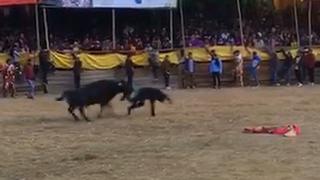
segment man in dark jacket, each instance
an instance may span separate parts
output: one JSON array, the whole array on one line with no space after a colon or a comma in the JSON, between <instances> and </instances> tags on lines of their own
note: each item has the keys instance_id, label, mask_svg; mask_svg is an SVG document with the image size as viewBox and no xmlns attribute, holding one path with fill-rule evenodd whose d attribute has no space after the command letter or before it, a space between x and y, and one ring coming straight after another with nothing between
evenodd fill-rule
<instances>
[{"instance_id":1,"label":"man in dark jacket","mask_svg":"<svg viewBox=\"0 0 320 180\"><path fill-rule=\"evenodd\" d=\"M77 55L73 54L72 54L74 61L73 69L74 79L74 84L76 89L79 89L81 85L80 84L81 79L82 63Z\"/></svg>"},{"instance_id":2,"label":"man in dark jacket","mask_svg":"<svg viewBox=\"0 0 320 180\"><path fill-rule=\"evenodd\" d=\"M294 71L296 78L296 79L298 82L297 86L300 87L304 86L303 85L302 76L301 78L302 70L302 52L299 50L297 53L296 57L294 59Z\"/></svg>"},{"instance_id":3,"label":"man in dark jacket","mask_svg":"<svg viewBox=\"0 0 320 180\"><path fill-rule=\"evenodd\" d=\"M133 83L134 69L134 65L132 61L131 55L129 54L125 62L125 70L127 77L127 84L130 91L134 90L133 89Z\"/></svg>"},{"instance_id":4,"label":"man in dark jacket","mask_svg":"<svg viewBox=\"0 0 320 180\"><path fill-rule=\"evenodd\" d=\"M270 62L270 69L271 81L272 85L277 85L275 86L279 85L277 77L278 64L278 60L276 52L273 51L269 51L270 59L269 64Z\"/></svg>"},{"instance_id":5,"label":"man in dark jacket","mask_svg":"<svg viewBox=\"0 0 320 180\"><path fill-rule=\"evenodd\" d=\"M47 75L49 71L50 64L49 61L49 51L44 49L42 49L39 54L39 63L41 75L42 85L44 93L47 94L48 92L48 84Z\"/></svg>"},{"instance_id":6,"label":"man in dark jacket","mask_svg":"<svg viewBox=\"0 0 320 180\"><path fill-rule=\"evenodd\" d=\"M161 68L165 83L165 88L169 90L170 88L171 90L169 79L170 81L170 65L171 65L169 60L169 56L167 55L166 55L162 63L161 64Z\"/></svg>"},{"instance_id":7,"label":"man in dark jacket","mask_svg":"<svg viewBox=\"0 0 320 180\"><path fill-rule=\"evenodd\" d=\"M284 52L286 51L282 49L280 52L282 53L285 58L284 62L283 63L281 68L278 73L279 80L285 79L285 82L287 86L290 86L290 83L292 71L292 66L294 62L294 59L290 51L288 52Z\"/></svg>"},{"instance_id":8,"label":"man in dark jacket","mask_svg":"<svg viewBox=\"0 0 320 180\"><path fill-rule=\"evenodd\" d=\"M316 59L315 55L313 53L311 48L307 48L309 49L306 49L306 53L303 57L303 63L305 68L305 72L308 74L309 80L309 84L310 82L313 87L314 83L314 74Z\"/></svg>"}]
</instances>

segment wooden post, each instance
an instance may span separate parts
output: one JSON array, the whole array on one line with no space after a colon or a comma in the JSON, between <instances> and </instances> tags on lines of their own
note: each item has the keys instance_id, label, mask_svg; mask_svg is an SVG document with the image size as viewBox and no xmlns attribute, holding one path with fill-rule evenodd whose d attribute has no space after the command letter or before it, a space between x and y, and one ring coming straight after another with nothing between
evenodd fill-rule
<instances>
[{"instance_id":1,"label":"wooden post","mask_svg":"<svg viewBox=\"0 0 320 180\"><path fill-rule=\"evenodd\" d=\"M184 21L183 4L183 0L180 0L179 4L180 6L180 11L181 27L181 32L183 47L183 53L181 53L183 59L185 55L186 57L186 47L185 30ZM183 88L183 74L182 70L183 68L179 62L178 69L179 69L178 72L178 77L180 88Z\"/></svg>"},{"instance_id":2,"label":"wooden post","mask_svg":"<svg viewBox=\"0 0 320 180\"><path fill-rule=\"evenodd\" d=\"M309 38L309 47L312 47L312 0L309 0L309 4L308 17L308 22Z\"/></svg>"},{"instance_id":3,"label":"wooden post","mask_svg":"<svg viewBox=\"0 0 320 180\"><path fill-rule=\"evenodd\" d=\"M184 0L180 0L180 11L181 27L181 31L182 35L181 33L182 37L183 49L185 52L186 46L185 31L184 18L183 5L182 1Z\"/></svg>"},{"instance_id":4,"label":"wooden post","mask_svg":"<svg viewBox=\"0 0 320 180\"><path fill-rule=\"evenodd\" d=\"M300 47L300 42L299 27L298 21L297 6L297 2L298 1L294 0L294 10L295 24L296 34L297 38L297 42L299 49Z\"/></svg>"},{"instance_id":5,"label":"wooden post","mask_svg":"<svg viewBox=\"0 0 320 180\"><path fill-rule=\"evenodd\" d=\"M171 48L172 50L174 48L173 41L174 43L173 35L174 31L173 33L174 29L173 24L173 10L174 9L170 8L170 34Z\"/></svg>"},{"instance_id":6,"label":"wooden post","mask_svg":"<svg viewBox=\"0 0 320 180\"><path fill-rule=\"evenodd\" d=\"M35 6L35 15L36 31L36 36L37 46L37 50L39 51L41 47L40 39L40 35L39 20L39 16L38 3L36 3Z\"/></svg>"},{"instance_id":7,"label":"wooden post","mask_svg":"<svg viewBox=\"0 0 320 180\"><path fill-rule=\"evenodd\" d=\"M112 9L112 40L113 50L117 49L116 48L116 14L115 9Z\"/></svg>"},{"instance_id":8,"label":"wooden post","mask_svg":"<svg viewBox=\"0 0 320 180\"><path fill-rule=\"evenodd\" d=\"M43 8L44 25L45 31L46 48L48 50L50 49L49 34L48 28L47 15L46 8Z\"/></svg>"},{"instance_id":9,"label":"wooden post","mask_svg":"<svg viewBox=\"0 0 320 180\"><path fill-rule=\"evenodd\" d=\"M241 44L243 46L245 45L244 40L243 25L242 18L241 7L240 0L237 0L237 6L238 10L239 22L240 30Z\"/></svg>"}]
</instances>

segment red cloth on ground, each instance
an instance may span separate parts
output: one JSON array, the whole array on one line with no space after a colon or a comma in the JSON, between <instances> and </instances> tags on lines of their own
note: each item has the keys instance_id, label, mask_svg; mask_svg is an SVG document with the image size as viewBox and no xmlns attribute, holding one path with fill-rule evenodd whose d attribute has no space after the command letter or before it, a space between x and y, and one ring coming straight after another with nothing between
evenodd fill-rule
<instances>
[{"instance_id":1,"label":"red cloth on ground","mask_svg":"<svg viewBox=\"0 0 320 180\"><path fill-rule=\"evenodd\" d=\"M276 127L278 128L274 128L274 129L270 131L270 135L271 134L283 135L289 132L291 130L287 127Z\"/></svg>"},{"instance_id":2,"label":"red cloth on ground","mask_svg":"<svg viewBox=\"0 0 320 180\"><path fill-rule=\"evenodd\" d=\"M263 127L245 128L244 131L246 133L264 133L269 134L284 135L292 130L294 130L297 135L299 135L301 133L301 129L298 125L294 124L292 125L277 127Z\"/></svg>"}]
</instances>

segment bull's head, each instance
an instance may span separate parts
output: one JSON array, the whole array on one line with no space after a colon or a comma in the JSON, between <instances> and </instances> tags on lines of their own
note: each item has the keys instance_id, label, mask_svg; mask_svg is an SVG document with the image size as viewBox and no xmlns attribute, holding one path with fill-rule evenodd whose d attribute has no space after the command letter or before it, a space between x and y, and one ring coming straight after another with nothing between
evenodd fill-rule
<instances>
[{"instance_id":1,"label":"bull's head","mask_svg":"<svg viewBox=\"0 0 320 180\"><path fill-rule=\"evenodd\" d=\"M129 99L130 96L132 92L132 89L125 80L120 80L122 81L119 81L118 85L120 89L123 94L123 95L121 99L121 101L124 101L125 99Z\"/></svg>"}]
</instances>

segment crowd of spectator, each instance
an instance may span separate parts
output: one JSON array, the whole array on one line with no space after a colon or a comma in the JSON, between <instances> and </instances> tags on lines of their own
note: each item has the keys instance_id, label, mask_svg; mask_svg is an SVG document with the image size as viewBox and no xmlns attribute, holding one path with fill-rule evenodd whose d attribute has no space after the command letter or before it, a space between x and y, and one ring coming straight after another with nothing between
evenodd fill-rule
<instances>
[{"instance_id":1,"label":"crowd of spectator","mask_svg":"<svg viewBox=\"0 0 320 180\"><path fill-rule=\"evenodd\" d=\"M148 29L143 32L136 32L134 27L127 26L123 31L121 36L118 36L116 46L116 50L124 51L132 49L141 50L145 49L147 45L151 44L154 48L163 49L177 48L182 47L182 38L180 31L175 31L173 42L170 39L170 33L167 28L162 28L159 32L155 29ZM219 45L241 45L241 37L238 29L224 29L222 24L219 28L204 28L209 27L205 22L204 27L194 26L190 25L186 26L186 47L201 47ZM247 25L244 28L244 42L246 46L262 49L266 48L270 43L274 46L293 46L297 44L296 32L291 28L281 27L277 26L262 30L255 30L253 26ZM82 38L80 36L78 39L65 37L55 36L54 33L50 35L50 48L54 50L71 50L75 48L83 50L100 51L100 50L107 51L113 50L113 44L111 36L106 36L106 38L99 38L95 35L88 35ZM0 36L0 52L9 52L15 46L19 47L20 52L29 52L35 48L35 37L31 34L26 35L24 32L15 32L17 33L8 34ZM305 32L300 33L301 45L307 45L309 41L309 35ZM314 45L320 45L320 38L318 34L314 32L312 35Z\"/></svg>"},{"instance_id":2,"label":"crowd of spectator","mask_svg":"<svg viewBox=\"0 0 320 180\"><path fill-rule=\"evenodd\" d=\"M11 53L11 52L15 47L18 48L20 52L29 52L35 49L35 36L31 33L19 31L13 31L11 28L10 30L6 29L1 29L0 32L0 52L7 52Z\"/></svg>"},{"instance_id":3,"label":"crowd of spectator","mask_svg":"<svg viewBox=\"0 0 320 180\"><path fill-rule=\"evenodd\" d=\"M158 27L142 28L137 24L130 24L118 27L124 27L117 30L115 50L113 46L111 33L98 31L99 27L95 27L92 31L83 36L76 36L70 34L61 28L61 32L50 31L49 39L50 43L50 49L62 51L67 50L78 49L92 51L111 51L113 50L123 51L135 49L138 50L143 50L149 45L157 49L162 49L179 48L183 46L181 28L175 23L173 35L173 39L171 40L169 27ZM238 19L234 19L232 23L224 23L208 18L204 18L201 16L186 18L185 29L185 40L187 47L201 47L219 45L242 45ZM277 24L267 18L261 18L257 20L250 20L248 18L243 21L244 45L261 49L271 46L293 46L297 44L297 37L295 29L293 25L289 26ZM16 31L9 28L0 28L0 52L9 52L13 47L17 47L22 52L28 52L34 50L36 46L35 30L30 27L28 31ZM300 34L301 45L308 45L309 39L309 35L306 28L300 28ZM320 44L320 35L314 31L312 34L312 42L315 46Z\"/></svg>"}]
</instances>

